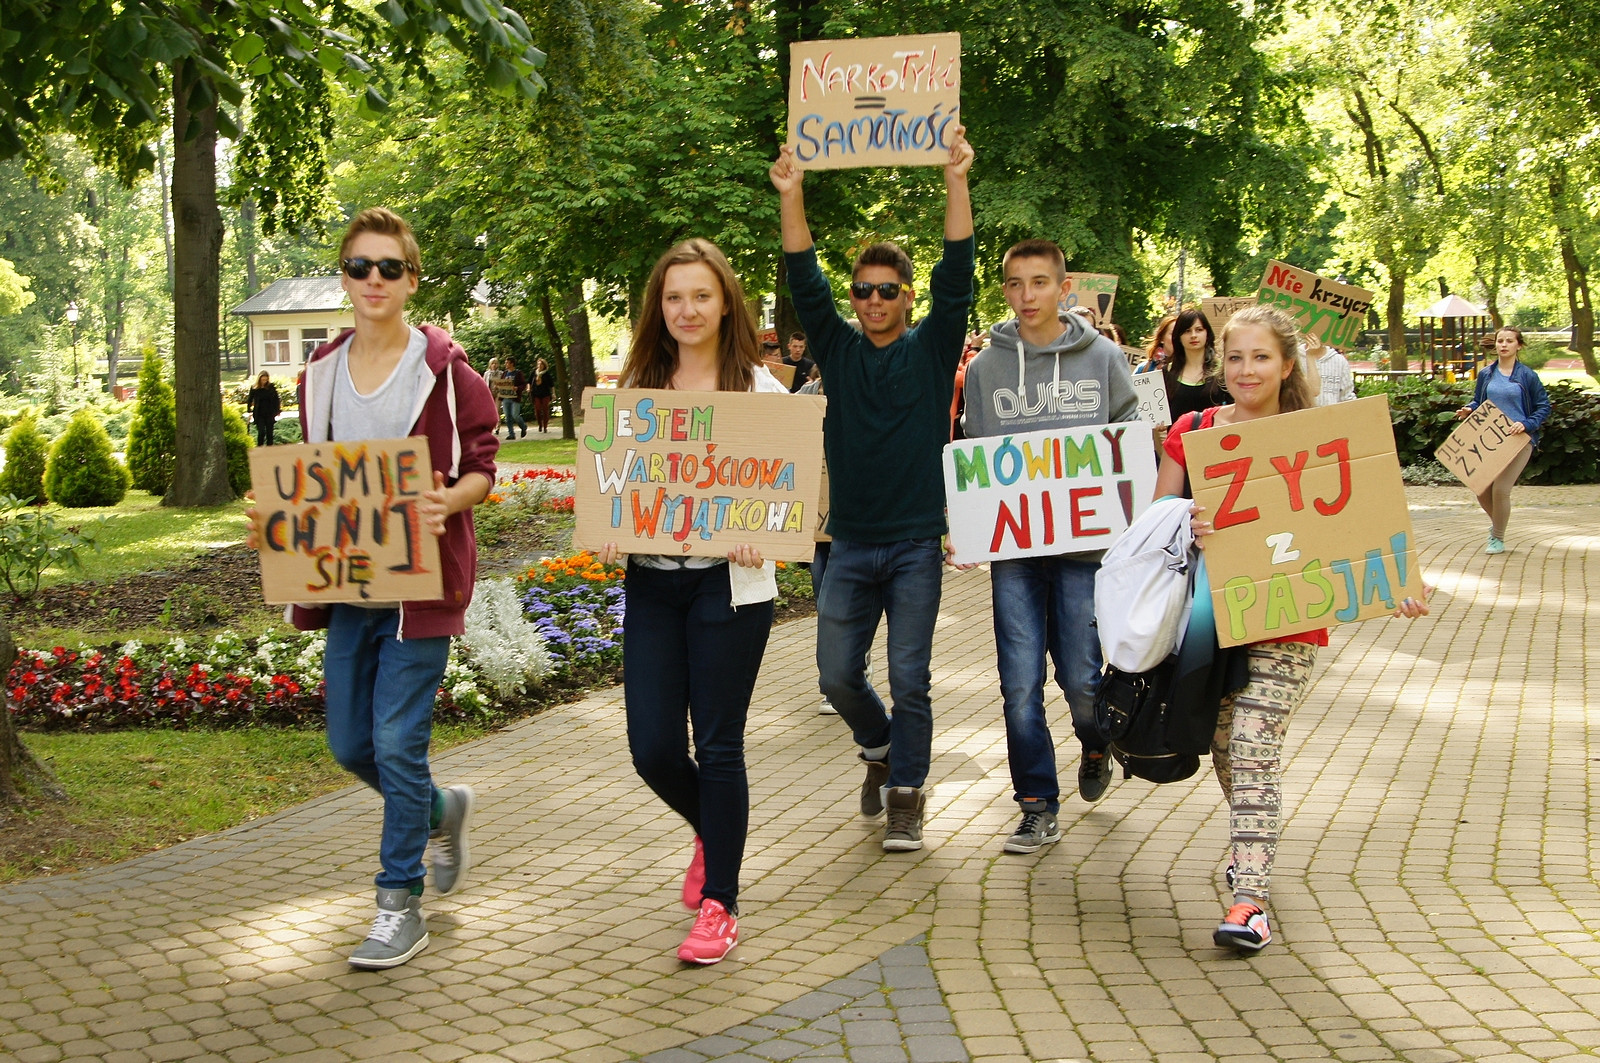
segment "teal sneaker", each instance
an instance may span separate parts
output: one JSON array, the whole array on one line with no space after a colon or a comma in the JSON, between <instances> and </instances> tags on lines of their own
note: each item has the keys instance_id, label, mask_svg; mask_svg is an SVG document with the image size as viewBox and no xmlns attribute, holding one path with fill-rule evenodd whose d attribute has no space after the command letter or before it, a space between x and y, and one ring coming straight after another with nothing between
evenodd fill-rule
<instances>
[{"instance_id":1,"label":"teal sneaker","mask_svg":"<svg viewBox=\"0 0 1600 1063\"><path fill-rule=\"evenodd\" d=\"M377 888L377 915L366 939L353 951L348 960L350 966L365 969L389 969L405 963L425 948L429 942L420 896L412 895L408 889L393 889Z\"/></svg>"},{"instance_id":2,"label":"teal sneaker","mask_svg":"<svg viewBox=\"0 0 1600 1063\"><path fill-rule=\"evenodd\" d=\"M1489 536L1485 553L1491 555L1500 554L1505 552L1505 546L1503 540L1493 536Z\"/></svg>"},{"instance_id":3,"label":"teal sneaker","mask_svg":"<svg viewBox=\"0 0 1600 1063\"><path fill-rule=\"evenodd\" d=\"M444 808L439 826L430 832L434 889L441 895L448 895L463 883L470 866L469 835L470 821L475 801L474 791L467 785L453 785L441 790Z\"/></svg>"}]
</instances>

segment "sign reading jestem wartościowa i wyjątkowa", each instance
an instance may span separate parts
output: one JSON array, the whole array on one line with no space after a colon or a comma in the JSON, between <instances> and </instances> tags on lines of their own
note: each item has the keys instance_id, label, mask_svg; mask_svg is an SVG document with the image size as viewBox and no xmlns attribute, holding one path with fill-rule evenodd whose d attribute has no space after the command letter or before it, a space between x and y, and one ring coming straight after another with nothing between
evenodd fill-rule
<instances>
[{"instance_id":1,"label":"sign reading jestem warto\u015bciowa i wyj\u0105tkowa","mask_svg":"<svg viewBox=\"0 0 1600 1063\"><path fill-rule=\"evenodd\" d=\"M419 438L347 441L251 448L249 458L261 536L260 555L264 600L273 604L323 604L354 601L430 601L440 598L442 587L438 541L424 530L419 508L423 493L433 486L427 439Z\"/></svg>"},{"instance_id":2,"label":"sign reading jestem warto\u015bciowa i wyj\u0105tkowa","mask_svg":"<svg viewBox=\"0 0 1600 1063\"><path fill-rule=\"evenodd\" d=\"M960 125L960 34L944 34L796 42L792 44L787 140L801 169L815 169L946 164L953 131Z\"/></svg>"},{"instance_id":3,"label":"sign reading jestem warto\u015bciowa i wyj\u0105tkowa","mask_svg":"<svg viewBox=\"0 0 1600 1063\"><path fill-rule=\"evenodd\" d=\"M625 552L724 557L733 546L750 544L771 560L808 561L813 557L823 454L822 427L826 398L816 395L635 389L588 389L583 396L588 411L576 461L574 545L595 550L613 541Z\"/></svg>"},{"instance_id":4,"label":"sign reading jestem warto\u015bciowa i wyj\u0105tkowa","mask_svg":"<svg viewBox=\"0 0 1600 1063\"><path fill-rule=\"evenodd\" d=\"M956 561L963 564L1031 556L1043 556L1106 550L1151 501L1157 474L1149 426L1142 421L957 440L944 449L944 471L950 539Z\"/></svg>"},{"instance_id":5,"label":"sign reading jestem warto\u015bciowa i wyj\u0105tkowa","mask_svg":"<svg viewBox=\"0 0 1600 1063\"><path fill-rule=\"evenodd\" d=\"M1220 647L1245 644L1389 614L1407 597L1422 599L1422 582L1386 398L1379 396L1191 432L1182 437L1194 497L1216 529L1204 542Z\"/></svg>"}]
</instances>

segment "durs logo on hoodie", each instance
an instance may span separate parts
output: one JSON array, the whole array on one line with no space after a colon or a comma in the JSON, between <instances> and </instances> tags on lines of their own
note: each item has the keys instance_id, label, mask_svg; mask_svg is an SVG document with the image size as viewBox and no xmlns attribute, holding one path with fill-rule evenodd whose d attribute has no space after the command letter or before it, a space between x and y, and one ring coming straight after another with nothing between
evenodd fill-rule
<instances>
[{"instance_id":1,"label":"durs logo on hoodie","mask_svg":"<svg viewBox=\"0 0 1600 1063\"><path fill-rule=\"evenodd\" d=\"M1013 390L999 387L991 392L991 402L994 414L1003 421L1054 414L1088 415L1097 413L1102 407L1102 381L1090 378L1076 381L1040 382L1034 386L1034 394L1031 401L1025 389Z\"/></svg>"}]
</instances>

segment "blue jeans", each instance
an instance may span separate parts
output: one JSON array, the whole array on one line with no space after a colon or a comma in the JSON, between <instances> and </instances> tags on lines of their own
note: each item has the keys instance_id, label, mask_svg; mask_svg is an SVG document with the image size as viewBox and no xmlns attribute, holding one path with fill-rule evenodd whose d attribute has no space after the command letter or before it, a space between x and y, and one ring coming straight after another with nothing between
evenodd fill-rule
<instances>
[{"instance_id":1,"label":"blue jeans","mask_svg":"<svg viewBox=\"0 0 1600 1063\"><path fill-rule=\"evenodd\" d=\"M526 434L527 424L522 414L522 406L521 401L504 398L501 402L503 418L509 439L514 424L521 426L523 434Z\"/></svg>"},{"instance_id":2,"label":"blue jeans","mask_svg":"<svg viewBox=\"0 0 1600 1063\"><path fill-rule=\"evenodd\" d=\"M743 736L750 702L772 623L773 603L769 601L732 608L728 566L665 570L628 565L623 648L626 716L630 752L639 777L693 828L704 844L706 878L703 894L735 910L748 820L749 800ZM689 754L689 729L693 730L695 756Z\"/></svg>"},{"instance_id":3,"label":"blue jeans","mask_svg":"<svg viewBox=\"0 0 1600 1063\"><path fill-rule=\"evenodd\" d=\"M816 655L822 690L865 751L889 747L889 786L923 787L929 770L932 737L931 668L932 642L942 590L943 550L938 537L884 543L860 543L835 538L832 542L817 606L818 630ZM888 618L887 658L893 711L892 720L877 692L866 679L867 658L881 617Z\"/></svg>"},{"instance_id":4,"label":"blue jeans","mask_svg":"<svg viewBox=\"0 0 1600 1063\"><path fill-rule=\"evenodd\" d=\"M1099 562L1054 555L991 562L993 618L1010 768L1017 800L1043 799L1051 812L1059 811L1059 791L1054 744L1044 712L1045 654L1055 665L1054 676L1069 705L1074 732L1087 751L1105 748L1096 728L1093 707L1103 661L1094 618L1094 584Z\"/></svg>"},{"instance_id":5,"label":"blue jeans","mask_svg":"<svg viewBox=\"0 0 1600 1063\"><path fill-rule=\"evenodd\" d=\"M327 632L324 665L327 737L330 750L339 764L383 796L383 826L377 887L392 889L421 885L425 875L423 862L435 792L428 761L433 706L449 653L449 637L397 639L398 609L369 609L335 603Z\"/></svg>"}]
</instances>

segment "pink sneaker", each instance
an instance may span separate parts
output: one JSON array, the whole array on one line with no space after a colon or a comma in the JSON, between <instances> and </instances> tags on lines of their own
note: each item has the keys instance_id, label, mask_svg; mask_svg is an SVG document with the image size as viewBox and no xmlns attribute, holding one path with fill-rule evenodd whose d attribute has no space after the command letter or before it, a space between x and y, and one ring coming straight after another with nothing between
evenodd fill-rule
<instances>
[{"instance_id":1,"label":"pink sneaker","mask_svg":"<svg viewBox=\"0 0 1600 1063\"><path fill-rule=\"evenodd\" d=\"M698 834L694 839L694 853L685 875L682 887L682 902L684 907L690 910L700 910L705 881L705 861L703 843Z\"/></svg>"},{"instance_id":2,"label":"pink sneaker","mask_svg":"<svg viewBox=\"0 0 1600 1063\"><path fill-rule=\"evenodd\" d=\"M725 957L737 942L737 920L718 900L708 898L703 901L693 928L677 952L680 961L702 965L715 964Z\"/></svg>"}]
</instances>

